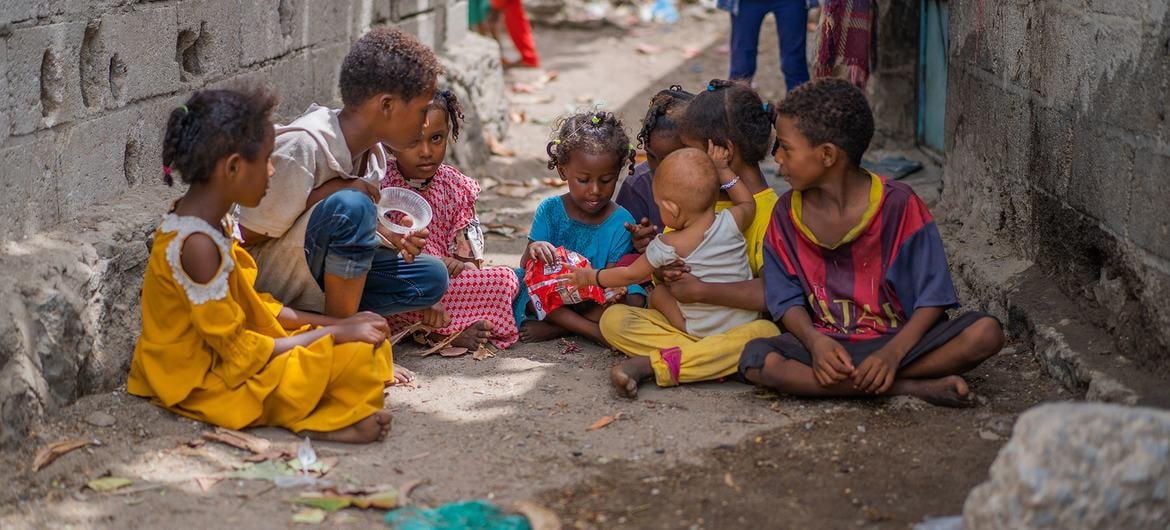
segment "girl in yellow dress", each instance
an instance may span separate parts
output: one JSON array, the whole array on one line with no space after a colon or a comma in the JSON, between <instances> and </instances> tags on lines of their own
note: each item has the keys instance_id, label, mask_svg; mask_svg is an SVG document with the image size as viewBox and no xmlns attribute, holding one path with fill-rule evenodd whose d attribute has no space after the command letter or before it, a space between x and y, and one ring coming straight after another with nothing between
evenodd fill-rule
<instances>
[{"instance_id":1,"label":"girl in yellow dress","mask_svg":"<svg viewBox=\"0 0 1170 530\"><path fill-rule=\"evenodd\" d=\"M142 332L135 349L127 384L129 393L145 397L179 415L233 429L255 426L279 426L313 438L362 444L384 439L390 428L391 415L383 409L383 383L392 379L392 356L384 318L367 312L343 320L289 309L253 287L257 272L254 260L239 244L237 231L225 218L233 205L256 206L265 194L273 168L268 159L274 147L274 129L269 117L277 97L260 85L233 90L199 91L169 115L163 149L164 177L169 185L173 169L190 188L163 219L156 233L142 291Z\"/></svg>"}]
</instances>

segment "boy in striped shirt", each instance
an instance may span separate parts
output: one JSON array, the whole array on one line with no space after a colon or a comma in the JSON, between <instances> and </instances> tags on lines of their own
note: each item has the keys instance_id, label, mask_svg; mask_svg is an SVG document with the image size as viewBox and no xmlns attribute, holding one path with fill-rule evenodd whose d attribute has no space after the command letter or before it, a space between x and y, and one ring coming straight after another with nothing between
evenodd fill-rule
<instances>
[{"instance_id":1,"label":"boy in striped shirt","mask_svg":"<svg viewBox=\"0 0 1170 530\"><path fill-rule=\"evenodd\" d=\"M969 371L1000 350L1005 340L999 321L985 313L969 312L949 320L945 311L958 306L941 239L929 210L909 186L874 175L859 166L874 132L873 117L863 94L849 83L838 79L822 79L794 89L779 106L775 158L792 190L779 199L766 234L763 274L769 312L786 333L748 343L741 357L739 371L752 382L800 396L913 395L940 406L973 406L975 397L959 374Z\"/></svg>"}]
</instances>

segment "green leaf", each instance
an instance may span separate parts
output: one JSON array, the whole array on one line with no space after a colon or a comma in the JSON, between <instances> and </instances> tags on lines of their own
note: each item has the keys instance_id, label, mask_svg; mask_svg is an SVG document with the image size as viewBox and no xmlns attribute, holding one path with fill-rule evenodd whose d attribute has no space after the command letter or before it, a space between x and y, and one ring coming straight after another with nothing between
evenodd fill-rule
<instances>
[{"instance_id":1,"label":"green leaf","mask_svg":"<svg viewBox=\"0 0 1170 530\"><path fill-rule=\"evenodd\" d=\"M271 481L280 476L291 476L296 473L283 461L280 462L269 460L262 462L249 465L231 472L226 475L229 478L247 480L264 480Z\"/></svg>"},{"instance_id":2,"label":"green leaf","mask_svg":"<svg viewBox=\"0 0 1170 530\"><path fill-rule=\"evenodd\" d=\"M129 479L111 476L92 480L86 483L86 487L96 492L110 492L131 485L133 482Z\"/></svg>"},{"instance_id":3,"label":"green leaf","mask_svg":"<svg viewBox=\"0 0 1170 530\"><path fill-rule=\"evenodd\" d=\"M323 523L328 513L322 509L310 508L299 511L292 516L291 522L301 524L319 524Z\"/></svg>"},{"instance_id":4,"label":"green leaf","mask_svg":"<svg viewBox=\"0 0 1170 530\"><path fill-rule=\"evenodd\" d=\"M352 504L352 498L347 496L328 496L316 493L305 493L293 500L294 503L317 508L330 512L335 512L344 508Z\"/></svg>"},{"instance_id":5,"label":"green leaf","mask_svg":"<svg viewBox=\"0 0 1170 530\"><path fill-rule=\"evenodd\" d=\"M398 507L398 491L392 488L391 489L355 498L352 501L354 506L364 509L372 508L386 510L390 510Z\"/></svg>"}]
</instances>

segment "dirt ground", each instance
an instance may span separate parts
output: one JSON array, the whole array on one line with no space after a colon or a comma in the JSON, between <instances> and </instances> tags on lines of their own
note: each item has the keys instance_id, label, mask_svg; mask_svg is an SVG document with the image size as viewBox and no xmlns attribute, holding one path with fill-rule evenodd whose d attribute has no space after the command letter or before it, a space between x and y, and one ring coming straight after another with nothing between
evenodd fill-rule
<instances>
[{"instance_id":1,"label":"dirt ground","mask_svg":"<svg viewBox=\"0 0 1170 530\"><path fill-rule=\"evenodd\" d=\"M418 357L416 347L396 348L397 361L420 374L416 387L390 388L386 404L396 418L388 441L361 447L318 443L320 456L337 460L327 477L336 483L370 486L422 482L410 495L412 503L430 506L461 499L487 499L505 505L531 499L555 511L567 528L903 528L926 517L957 514L969 489L981 481L1019 413L1037 403L1072 397L1044 375L1028 353L1011 347L970 375L981 405L973 410L943 410L906 397L867 402L795 400L731 381L665 389L645 386L636 402L617 397L608 386L607 370L620 356L576 338L580 351L566 352L565 341L517 346L490 359ZM209 480L244 464L245 452L215 443L189 447L208 427L161 410L120 390L87 397L57 413L37 431L25 450L0 454L8 485L0 491L0 528L290 527L296 508L288 501L299 492L263 481ZM603 98L606 108L618 109L634 133L650 94L674 82L698 90L710 78L726 75L725 17L715 16L666 29L537 30L537 41L547 68L560 76L534 93L513 95L516 110L524 110L526 122L513 125L507 144L517 150L515 158L496 158L487 168L463 168L486 183L480 213L503 232L520 227L513 237L489 234L489 261L512 266L517 260L534 205L559 190L538 181L551 175L541 160L553 117ZM783 96L770 21L763 31L759 89L772 99ZM38 472L31 471L33 448L65 438L98 439L99 444L68 453ZM328 516L325 526L372 527L379 525L381 513L349 509ZM110 493L96 493L83 485L105 474L133 480L132 486ZM909 180L927 198L938 195L937 169ZM293 435L273 428L253 432L276 442L296 443ZM509 72L509 82L533 82L541 72ZM618 416L612 424L596 430L586 429L603 416ZM634 52L640 42L661 47L652 55ZM702 53L687 58L689 46Z\"/></svg>"}]
</instances>

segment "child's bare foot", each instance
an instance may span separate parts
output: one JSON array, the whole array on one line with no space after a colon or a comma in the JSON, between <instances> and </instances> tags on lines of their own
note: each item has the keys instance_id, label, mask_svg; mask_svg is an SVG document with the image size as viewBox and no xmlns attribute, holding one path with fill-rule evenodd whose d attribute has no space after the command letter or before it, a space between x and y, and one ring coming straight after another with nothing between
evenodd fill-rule
<instances>
[{"instance_id":1,"label":"child's bare foot","mask_svg":"<svg viewBox=\"0 0 1170 530\"><path fill-rule=\"evenodd\" d=\"M414 381L416 374L412 371L398 364L393 364L393 379L389 381L387 386L402 384L406 384Z\"/></svg>"},{"instance_id":2,"label":"child's bare foot","mask_svg":"<svg viewBox=\"0 0 1170 530\"><path fill-rule=\"evenodd\" d=\"M976 405L975 397L964 380L960 376L953 375L935 379L900 379L895 381L889 393L911 395L937 406L964 408L972 407Z\"/></svg>"},{"instance_id":3,"label":"child's bare foot","mask_svg":"<svg viewBox=\"0 0 1170 530\"><path fill-rule=\"evenodd\" d=\"M349 426L333 431L326 432L310 431L297 432L298 436L307 436L315 440L329 441L345 443L361 444L384 440L389 432L391 427L392 416L388 411L380 410L361 420Z\"/></svg>"},{"instance_id":4,"label":"child's bare foot","mask_svg":"<svg viewBox=\"0 0 1170 530\"><path fill-rule=\"evenodd\" d=\"M519 333L521 342L529 343L534 342L542 342L572 335L569 331L559 326L542 321L532 320L527 320L520 326Z\"/></svg>"},{"instance_id":5,"label":"child's bare foot","mask_svg":"<svg viewBox=\"0 0 1170 530\"><path fill-rule=\"evenodd\" d=\"M452 342L452 346L459 347L464 347L473 350L486 344L492 335L492 324L488 321L482 320L470 326L465 330Z\"/></svg>"},{"instance_id":6,"label":"child's bare foot","mask_svg":"<svg viewBox=\"0 0 1170 530\"><path fill-rule=\"evenodd\" d=\"M653 367L648 357L632 357L616 365L611 368L611 382L620 394L631 399L636 399L639 383L654 376Z\"/></svg>"}]
</instances>

